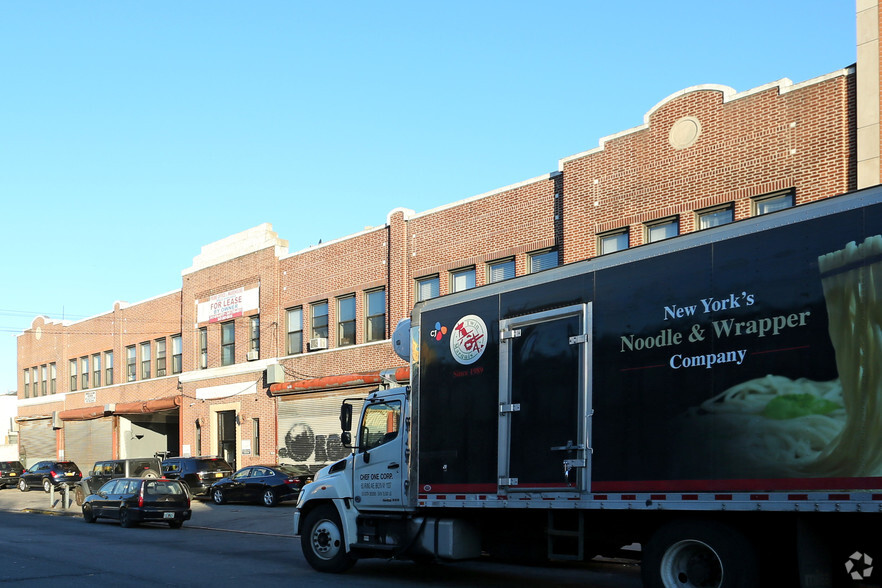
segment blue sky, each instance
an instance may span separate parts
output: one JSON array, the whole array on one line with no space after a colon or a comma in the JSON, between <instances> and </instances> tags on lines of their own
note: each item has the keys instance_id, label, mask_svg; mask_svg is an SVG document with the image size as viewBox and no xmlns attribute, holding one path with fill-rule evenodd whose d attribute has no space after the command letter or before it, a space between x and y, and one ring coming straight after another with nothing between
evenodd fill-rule
<instances>
[{"instance_id":1,"label":"blue sky","mask_svg":"<svg viewBox=\"0 0 882 588\"><path fill-rule=\"evenodd\" d=\"M7 1L0 3L0 180L3 288L0 292L0 393L16 389L16 338L38 314L74 320L110 311L115 300L135 302L181 288L181 274L204 245L267 221L296 250L384 223L388 212L398 206L422 211L557 170L559 159L597 146L600 138L641 124L645 113L670 94L694 85L715 83L743 91L786 77L798 83L849 66L856 60L854 2L793 0L729 3L699 1L615 3L584 1L307 2L285 1Z\"/></svg>"}]
</instances>

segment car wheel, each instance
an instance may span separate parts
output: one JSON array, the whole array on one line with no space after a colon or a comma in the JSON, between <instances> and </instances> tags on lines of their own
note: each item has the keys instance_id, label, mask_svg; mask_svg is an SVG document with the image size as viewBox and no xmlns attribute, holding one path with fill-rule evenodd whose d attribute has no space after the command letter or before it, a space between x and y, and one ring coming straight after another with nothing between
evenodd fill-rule
<instances>
[{"instance_id":1,"label":"car wheel","mask_svg":"<svg viewBox=\"0 0 882 588\"><path fill-rule=\"evenodd\" d=\"M45 479L44 479L42 484L43 486L44 492L48 493L51 491L52 487L52 482L47 478Z\"/></svg>"},{"instance_id":2,"label":"car wheel","mask_svg":"<svg viewBox=\"0 0 882 588\"><path fill-rule=\"evenodd\" d=\"M78 486L75 491L75 501L78 506L82 506L85 501L85 494L82 488Z\"/></svg>"},{"instance_id":3,"label":"car wheel","mask_svg":"<svg viewBox=\"0 0 882 588\"><path fill-rule=\"evenodd\" d=\"M262 501L264 505L268 507L272 507L276 505L278 501L275 491L271 488L265 488L262 497Z\"/></svg>"},{"instance_id":4,"label":"car wheel","mask_svg":"<svg viewBox=\"0 0 882 588\"><path fill-rule=\"evenodd\" d=\"M135 526L135 522L132 518L127 508L122 508L119 513L119 517L120 525L125 528L130 528Z\"/></svg>"},{"instance_id":5,"label":"car wheel","mask_svg":"<svg viewBox=\"0 0 882 588\"><path fill-rule=\"evenodd\" d=\"M179 529L183 526L183 521L169 521L169 527L172 529Z\"/></svg>"},{"instance_id":6,"label":"car wheel","mask_svg":"<svg viewBox=\"0 0 882 588\"><path fill-rule=\"evenodd\" d=\"M317 507L306 515L301 533L301 543L304 555L311 566L318 571L332 573L341 573L352 567L356 560L346 549L344 542L344 533L336 508L332 505L325 504Z\"/></svg>"},{"instance_id":7,"label":"car wheel","mask_svg":"<svg viewBox=\"0 0 882 588\"><path fill-rule=\"evenodd\" d=\"M221 505L225 503L226 499L224 495L222 490L218 488L212 490L212 499L216 504Z\"/></svg>"},{"instance_id":8,"label":"car wheel","mask_svg":"<svg viewBox=\"0 0 882 588\"><path fill-rule=\"evenodd\" d=\"M149 479L157 478L159 477L157 472L155 470L149 469L142 472L140 477L145 478L151 478Z\"/></svg>"},{"instance_id":9,"label":"car wheel","mask_svg":"<svg viewBox=\"0 0 882 588\"><path fill-rule=\"evenodd\" d=\"M20 491L23 492L28 492L30 488L29 487L27 483L23 478L19 482L18 486Z\"/></svg>"},{"instance_id":10,"label":"car wheel","mask_svg":"<svg viewBox=\"0 0 882 588\"><path fill-rule=\"evenodd\" d=\"M87 523L96 523L97 518L94 514L90 505L84 505L82 509L84 521Z\"/></svg>"}]
</instances>

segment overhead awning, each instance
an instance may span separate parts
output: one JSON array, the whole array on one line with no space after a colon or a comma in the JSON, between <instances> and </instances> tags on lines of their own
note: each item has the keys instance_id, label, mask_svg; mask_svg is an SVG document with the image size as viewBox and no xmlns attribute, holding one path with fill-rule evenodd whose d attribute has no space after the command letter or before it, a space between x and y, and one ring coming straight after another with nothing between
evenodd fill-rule
<instances>
[{"instance_id":1,"label":"overhead awning","mask_svg":"<svg viewBox=\"0 0 882 588\"><path fill-rule=\"evenodd\" d=\"M143 414L175 409L181 406L181 396L174 396L165 398L125 403L100 405L62 411L58 412L58 418L64 421L82 421L95 419L114 414Z\"/></svg>"},{"instance_id":2,"label":"overhead awning","mask_svg":"<svg viewBox=\"0 0 882 588\"><path fill-rule=\"evenodd\" d=\"M272 384L269 391L273 395L283 395L310 391L333 390L372 385L391 380L400 383L408 382L410 378L409 366L400 368L359 373L330 376Z\"/></svg>"},{"instance_id":3,"label":"overhead awning","mask_svg":"<svg viewBox=\"0 0 882 588\"><path fill-rule=\"evenodd\" d=\"M109 411L105 409L114 405L99 405L75 409L65 410L58 413L57 417L62 420L67 421L79 421L90 420L100 418L112 413L112 409Z\"/></svg>"}]
</instances>

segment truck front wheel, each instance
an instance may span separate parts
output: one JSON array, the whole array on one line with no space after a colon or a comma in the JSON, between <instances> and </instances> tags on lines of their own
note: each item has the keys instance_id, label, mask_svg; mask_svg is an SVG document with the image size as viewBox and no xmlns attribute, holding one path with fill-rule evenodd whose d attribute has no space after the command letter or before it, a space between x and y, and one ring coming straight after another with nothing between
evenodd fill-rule
<instances>
[{"instance_id":1,"label":"truck front wheel","mask_svg":"<svg viewBox=\"0 0 882 588\"><path fill-rule=\"evenodd\" d=\"M301 533L301 543L304 556L312 567L320 572L337 573L343 572L354 566L355 560L346 550L341 522L338 514L333 505L326 504L317 507L306 515Z\"/></svg>"},{"instance_id":2,"label":"truck front wheel","mask_svg":"<svg viewBox=\"0 0 882 588\"><path fill-rule=\"evenodd\" d=\"M753 588L759 584L758 564L755 550L745 536L729 526L714 522L690 521L677 521L661 527L652 537L644 549L641 566L643 585L648 588Z\"/></svg>"}]
</instances>

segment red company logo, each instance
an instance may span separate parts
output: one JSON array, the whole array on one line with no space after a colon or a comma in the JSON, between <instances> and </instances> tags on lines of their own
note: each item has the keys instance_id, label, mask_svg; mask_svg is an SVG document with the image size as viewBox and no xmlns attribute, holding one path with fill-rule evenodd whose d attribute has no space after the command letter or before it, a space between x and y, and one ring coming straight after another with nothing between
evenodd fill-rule
<instances>
[{"instance_id":1,"label":"red company logo","mask_svg":"<svg viewBox=\"0 0 882 588\"><path fill-rule=\"evenodd\" d=\"M450 342L450 350L455 360L462 365L469 365L475 362L482 356L487 344L487 327L481 318L475 315L467 315L458 321L451 333Z\"/></svg>"}]
</instances>

